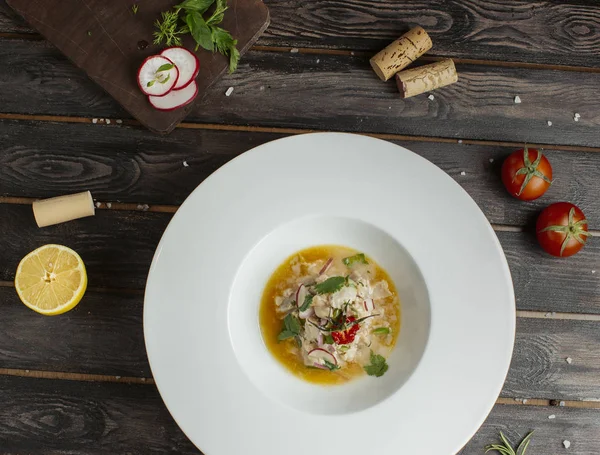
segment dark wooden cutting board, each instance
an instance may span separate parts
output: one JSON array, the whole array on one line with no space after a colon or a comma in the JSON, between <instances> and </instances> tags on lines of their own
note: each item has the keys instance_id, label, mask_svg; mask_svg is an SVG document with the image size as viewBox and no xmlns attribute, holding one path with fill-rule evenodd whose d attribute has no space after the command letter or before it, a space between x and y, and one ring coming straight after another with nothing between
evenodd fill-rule
<instances>
[{"instance_id":1,"label":"dark wooden cutting board","mask_svg":"<svg viewBox=\"0 0 600 455\"><path fill-rule=\"evenodd\" d=\"M169 133L189 112L194 104L169 112L155 111L138 87L136 80L137 69L146 56L158 53L164 46L153 45L154 22L160 17L160 13L180 2L176 0L7 0L8 4L112 96L133 116L151 130L162 133ZM269 25L269 11L261 0L228 0L229 9L221 26L230 32L238 42L238 48L242 56L258 38ZM200 49L197 53L201 63L197 81L199 92L196 102L201 100L207 89L228 70L228 61L226 57ZM191 51L194 47L193 40L188 36L183 43ZM132 5L138 5L137 14L132 11Z\"/></svg>"}]
</instances>

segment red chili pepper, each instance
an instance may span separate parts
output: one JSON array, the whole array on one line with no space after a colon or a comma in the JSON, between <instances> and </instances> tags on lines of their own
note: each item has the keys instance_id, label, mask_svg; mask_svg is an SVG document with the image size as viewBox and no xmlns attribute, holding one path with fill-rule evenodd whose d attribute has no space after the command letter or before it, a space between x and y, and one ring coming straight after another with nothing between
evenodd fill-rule
<instances>
[{"instance_id":1,"label":"red chili pepper","mask_svg":"<svg viewBox=\"0 0 600 455\"><path fill-rule=\"evenodd\" d=\"M331 335L335 343L339 345L348 344L352 343L354 341L356 334L360 329L359 324L353 324L348 330L342 331L332 332ZM346 323L350 323L354 322L357 318L351 316L346 319Z\"/></svg>"}]
</instances>

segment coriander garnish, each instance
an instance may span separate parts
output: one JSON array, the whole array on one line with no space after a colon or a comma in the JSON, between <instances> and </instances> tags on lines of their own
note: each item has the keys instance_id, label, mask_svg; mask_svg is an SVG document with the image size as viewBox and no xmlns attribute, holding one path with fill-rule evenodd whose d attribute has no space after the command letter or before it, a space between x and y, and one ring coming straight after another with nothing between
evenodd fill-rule
<instances>
[{"instance_id":1,"label":"coriander garnish","mask_svg":"<svg viewBox=\"0 0 600 455\"><path fill-rule=\"evenodd\" d=\"M363 367L367 374L371 376L379 377L383 376L388 369L389 368L384 357L380 355L377 355L371 350L370 359L371 364Z\"/></svg>"},{"instance_id":2,"label":"coriander garnish","mask_svg":"<svg viewBox=\"0 0 600 455\"><path fill-rule=\"evenodd\" d=\"M236 47L237 42L229 32L217 26L223 21L225 12L228 8L226 0L187 0L177 5L171 10L161 13L161 20L155 21L154 44L160 44L164 42L169 46L178 46L182 44L180 35L190 33L196 42L196 50L201 47L212 52L217 51L224 55L229 57L229 72L232 73L236 70L240 55ZM214 10L209 16L206 11L215 4Z\"/></svg>"},{"instance_id":3,"label":"coriander garnish","mask_svg":"<svg viewBox=\"0 0 600 455\"><path fill-rule=\"evenodd\" d=\"M131 10L134 15L137 14L137 13L139 9L139 5L135 4L131 6Z\"/></svg>"},{"instance_id":4,"label":"coriander garnish","mask_svg":"<svg viewBox=\"0 0 600 455\"><path fill-rule=\"evenodd\" d=\"M386 335L391 333L391 332L390 328L386 327L380 327L375 329L371 332L374 334Z\"/></svg>"},{"instance_id":5,"label":"coriander garnish","mask_svg":"<svg viewBox=\"0 0 600 455\"><path fill-rule=\"evenodd\" d=\"M278 340L281 341L294 337L298 337L300 335L301 325L299 319L291 313L285 317L283 321L284 323L284 327L278 336Z\"/></svg>"},{"instance_id":6,"label":"coriander garnish","mask_svg":"<svg viewBox=\"0 0 600 455\"><path fill-rule=\"evenodd\" d=\"M339 276L329 278L323 282L316 285L314 289L317 294L325 294L334 293L341 289L346 282L346 278Z\"/></svg>"},{"instance_id":7,"label":"coriander garnish","mask_svg":"<svg viewBox=\"0 0 600 455\"><path fill-rule=\"evenodd\" d=\"M496 451L503 455L525 455L525 452L531 440L534 431L532 431L526 435L517 448L516 451L508 440L502 432L500 432L500 439L502 440L502 444L493 444L486 446L485 454L490 451Z\"/></svg>"}]
</instances>

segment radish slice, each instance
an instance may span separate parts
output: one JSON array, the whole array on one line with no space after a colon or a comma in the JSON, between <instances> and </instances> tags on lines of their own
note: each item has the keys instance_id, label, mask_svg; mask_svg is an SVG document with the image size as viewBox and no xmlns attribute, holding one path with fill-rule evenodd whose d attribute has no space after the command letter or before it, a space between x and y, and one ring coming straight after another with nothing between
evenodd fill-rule
<instances>
[{"instance_id":1,"label":"radish slice","mask_svg":"<svg viewBox=\"0 0 600 455\"><path fill-rule=\"evenodd\" d=\"M170 111L186 105L192 102L198 94L198 89L196 83L194 81L185 88L178 90L174 90L163 96L149 96L148 98L153 107L159 110L166 111Z\"/></svg>"},{"instance_id":2,"label":"radish slice","mask_svg":"<svg viewBox=\"0 0 600 455\"><path fill-rule=\"evenodd\" d=\"M178 82L179 76L179 71L175 64L168 58L161 56L150 56L144 60L138 71L137 80L140 88L144 94L154 96L164 96L172 90Z\"/></svg>"},{"instance_id":3,"label":"radish slice","mask_svg":"<svg viewBox=\"0 0 600 455\"><path fill-rule=\"evenodd\" d=\"M326 272L328 268L329 268L333 261L333 258L329 258L325 264L324 265L319 272L319 275L321 275Z\"/></svg>"},{"instance_id":4,"label":"radish slice","mask_svg":"<svg viewBox=\"0 0 600 455\"><path fill-rule=\"evenodd\" d=\"M337 365L337 361L334 355L324 349L320 348L315 348L308 353L308 359L316 365L324 365L325 360L329 362L334 365Z\"/></svg>"},{"instance_id":5,"label":"radish slice","mask_svg":"<svg viewBox=\"0 0 600 455\"><path fill-rule=\"evenodd\" d=\"M179 77L175 86L174 89L182 89L191 83L197 76L199 72L200 63L196 55L185 48L181 47L171 47L162 51L160 55L170 59L175 64L179 71Z\"/></svg>"},{"instance_id":6,"label":"radish slice","mask_svg":"<svg viewBox=\"0 0 600 455\"><path fill-rule=\"evenodd\" d=\"M296 303L299 309L302 305L303 305L308 292L307 287L303 284L301 284L297 290L296 295Z\"/></svg>"},{"instance_id":7,"label":"radish slice","mask_svg":"<svg viewBox=\"0 0 600 455\"><path fill-rule=\"evenodd\" d=\"M311 307L309 307L306 311L303 312L299 312L299 318L302 319L307 319L314 315L314 309Z\"/></svg>"},{"instance_id":8,"label":"radish slice","mask_svg":"<svg viewBox=\"0 0 600 455\"><path fill-rule=\"evenodd\" d=\"M373 299L366 299L363 303L365 311L370 312L374 310L374 303Z\"/></svg>"}]
</instances>

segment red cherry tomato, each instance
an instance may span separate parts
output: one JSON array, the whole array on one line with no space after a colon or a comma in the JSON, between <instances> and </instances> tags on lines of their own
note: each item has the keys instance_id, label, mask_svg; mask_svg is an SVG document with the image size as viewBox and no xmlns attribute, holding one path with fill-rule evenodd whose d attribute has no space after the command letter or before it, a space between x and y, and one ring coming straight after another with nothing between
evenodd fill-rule
<instances>
[{"instance_id":1,"label":"red cherry tomato","mask_svg":"<svg viewBox=\"0 0 600 455\"><path fill-rule=\"evenodd\" d=\"M503 163L501 174L503 183L509 193L518 199L527 201L537 199L545 193L552 183L552 168L548 160L541 152L536 149L531 149L525 148L516 151L507 157Z\"/></svg>"},{"instance_id":2,"label":"red cherry tomato","mask_svg":"<svg viewBox=\"0 0 600 455\"><path fill-rule=\"evenodd\" d=\"M537 239L544 250L550 254L556 256L567 257L576 253L583 248L589 234L588 231L587 221L582 211L576 206L570 203L564 202L558 202L550 205L541 212L537 220L536 227Z\"/></svg>"}]
</instances>

